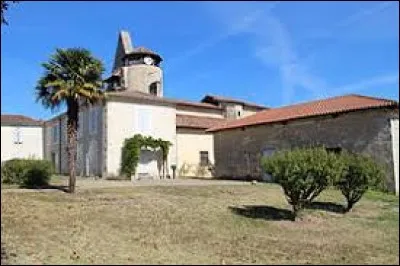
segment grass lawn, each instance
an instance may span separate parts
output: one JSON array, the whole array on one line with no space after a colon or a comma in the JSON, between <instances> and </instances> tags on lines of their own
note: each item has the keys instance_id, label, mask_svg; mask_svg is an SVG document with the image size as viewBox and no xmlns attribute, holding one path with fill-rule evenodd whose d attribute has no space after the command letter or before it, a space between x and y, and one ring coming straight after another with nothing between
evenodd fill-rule
<instances>
[{"instance_id":1,"label":"grass lawn","mask_svg":"<svg viewBox=\"0 0 400 266\"><path fill-rule=\"evenodd\" d=\"M399 264L399 197L370 192L357 204L352 212L345 214L337 213L335 203L343 201L339 191L326 191L316 201L326 202L304 212L302 220L294 222L290 220L290 209L279 187L271 184L220 186L192 186L134 187L80 190L75 196L60 192L14 192L1 189L1 233L2 249L7 255L6 263L13 264L179 264L291 264L297 263L328 264Z\"/></svg>"}]
</instances>

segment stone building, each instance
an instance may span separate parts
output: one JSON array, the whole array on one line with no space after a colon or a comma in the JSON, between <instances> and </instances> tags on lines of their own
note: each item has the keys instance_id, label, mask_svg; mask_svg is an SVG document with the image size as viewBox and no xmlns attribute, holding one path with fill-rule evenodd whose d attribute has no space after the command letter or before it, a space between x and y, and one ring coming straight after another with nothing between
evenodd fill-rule
<instances>
[{"instance_id":1,"label":"stone building","mask_svg":"<svg viewBox=\"0 0 400 266\"><path fill-rule=\"evenodd\" d=\"M279 150L314 145L323 145L327 148L336 151L343 149L359 153L368 154L385 167L387 174L387 183L390 189L398 193L399 185L399 103L394 101L357 95L347 95L332 98L266 110L244 118L223 123L206 131L214 134L215 175L221 177L226 176L240 178L250 177L257 179L268 178L263 173L260 165L261 157L268 156Z\"/></svg>"},{"instance_id":2,"label":"stone building","mask_svg":"<svg viewBox=\"0 0 400 266\"><path fill-rule=\"evenodd\" d=\"M388 184L391 189L398 191L399 168L398 127L399 107L398 102L358 95L349 95L277 108L270 108L236 99L212 95L206 95L198 102L168 98L164 96L164 86L161 55L144 47L134 47L128 33L123 31L119 35L111 76L105 79L104 86L108 96L104 103L89 107L81 106L79 116L77 159L77 174L81 176L97 176L106 177L120 175L121 151L124 140L138 133L170 141L172 145L167 158L167 172L171 175L171 166L177 165L177 176L216 177L227 176L237 178L249 177L261 179L265 177L260 167L261 156L268 156L278 150L301 146L322 144L333 150L347 149L356 152L369 154L386 167ZM18 157L26 157L33 154L52 161L58 173L68 173L66 123L66 114L64 113L45 121L38 121L28 126L36 128L32 136L27 127L23 129L27 136L22 146L13 142L12 133L17 124L10 124L8 115L2 115L2 160ZM136 175L131 178L160 178L161 157L159 152L142 149ZM20 127L28 125L26 121Z\"/></svg>"},{"instance_id":3,"label":"stone building","mask_svg":"<svg viewBox=\"0 0 400 266\"><path fill-rule=\"evenodd\" d=\"M144 47L133 47L129 34L123 31L119 35L112 72L110 76L105 79L104 86L108 96L104 104L87 108L82 106L79 115L78 145L77 154L77 167L78 175L85 176L115 176L120 174L121 152L124 140L138 133L169 141L173 144L170 150L167 162L169 175L171 175L171 165L177 165L177 176L196 176L211 177L214 163L214 147L212 134L204 131L208 128L214 126L228 119L234 119L252 114L267 108L240 100L216 96L207 95L199 102L174 99L164 97L163 71L161 65L162 59L160 55ZM66 145L66 114L62 114L45 122L44 131L44 157L52 161L59 173L68 173ZM160 178L161 153L146 150L142 150L135 178Z\"/></svg>"}]
</instances>

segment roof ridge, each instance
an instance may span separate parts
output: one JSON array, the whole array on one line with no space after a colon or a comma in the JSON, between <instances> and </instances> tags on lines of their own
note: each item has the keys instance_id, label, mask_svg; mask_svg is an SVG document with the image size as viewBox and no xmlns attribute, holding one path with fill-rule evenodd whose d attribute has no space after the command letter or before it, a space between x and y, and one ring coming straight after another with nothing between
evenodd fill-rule
<instances>
[{"instance_id":1,"label":"roof ridge","mask_svg":"<svg viewBox=\"0 0 400 266\"><path fill-rule=\"evenodd\" d=\"M196 118L200 118L215 119L226 120L226 118L220 117L214 117L206 116L192 115L182 114L176 113L177 116L183 116Z\"/></svg>"},{"instance_id":2,"label":"roof ridge","mask_svg":"<svg viewBox=\"0 0 400 266\"><path fill-rule=\"evenodd\" d=\"M376 100L380 100L390 102L396 102L396 101L389 99L381 98L370 96L363 95L351 93L349 94L339 95L326 98L314 99L315 100L301 102L290 104L285 105L277 107L273 107L269 109L261 111L262 112L269 111L267 110L279 109L289 107L295 107L305 105L314 104L320 102L325 102L330 101L336 99L344 98L353 96L363 98L371 99Z\"/></svg>"},{"instance_id":3,"label":"roof ridge","mask_svg":"<svg viewBox=\"0 0 400 266\"><path fill-rule=\"evenodd\" d=\"M364 95L354 93L343 95L346 96L354 96L364 98L378 100L386 101L390 102L394 102L398 103L398 101L392 99L380 97L371 96L367 95Z\"/></svg>"},{"instance_id":4,"label":"roof ridge","mask_svg":"<svg viewBox=\"0 0 400 266\"><path fill-rule=\"evenodd\" d=\"M228 96L219 95L213 94L205 94L201 100L199 101L203 101L203 100L208 97L215 98L228 101L231 100L235 102L242 103L246 105L251 106L263 108L267 109L271 107L266 106L263 104L257 103L250 100L239 98Z\"/></svg>"}]
</instances>

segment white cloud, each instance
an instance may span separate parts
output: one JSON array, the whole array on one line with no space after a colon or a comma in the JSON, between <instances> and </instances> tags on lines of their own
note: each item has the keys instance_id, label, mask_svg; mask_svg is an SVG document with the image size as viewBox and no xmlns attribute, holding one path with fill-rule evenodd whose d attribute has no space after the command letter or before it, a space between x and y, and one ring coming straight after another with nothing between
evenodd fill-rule
<instances>
[{"instance_id":1,"label":"white cloud","mask_svg":"<svg viewBox=\"0 0 400 266\"><path fill-rule=\"evenodd\" d=\"M331 96L336 95L345 94L353 92L357 92L360 93L371 88L374 88L379 87L384 85L388 85L399 84L399 74L397 73L389 73L383 75L367 78L357 82L334 88L330 89L329 88L330 94Z\"/></svg>"},{"instance_id":2,"label":"white cloud","mask_svg":"<svg viewBox=\"0 0 400 266\"><path fill-rule=\"evenodd\" d=\"M316 47L320 50L322 46L318 44L307 54L301 56L295 42L294 42L289 30L283 21L275 14L271 12L279 2L271 3L242 2L238 3L220 3L207 3L213 18L226 26L227 30L220 35L206 40L195 47L189 49L171 63L183 61L212 47L218 44L231 36L244 33L253 46L251 52L267 67L277 70L282 84L281 96L282 104L290 104L293 100L296 93L301 93L311 98L319 98L329 96L332 92L339 93L343 93L360 90L375 86L378 84L386 84L395 82L396 77L388 75L369 79L356 83L332 89L323 77L318 76L308 63L309 58L316 54ZM341 32L348 29L350 25L363 21L370 18L374 14L388 8L393 3L389 2L384 2L376 5L372 8L359 10L355 13L342 19L330 27L319 29L320 35L326 38L338 37L337 32ZM331 41L326 45L332 45Z\"/></svg>"},{"instance_id":3,"label":"white cloud","mask_svg":"<svg viewBox=\"0 0 400 266\"><path fill-rule=\"evenodd\" d=\"M282 84L282 104L287 104L291 103L295 96L296 92L305 93L314 98L319 98L329 96L328 89L330 87L323 77L316 75L311 67L307 62L316 52L315 48L309 53L304 56L300 56L299 52L285 23L269 10L265 14L249 27L244 30L252 35L255 40L254 53L267 67L276 69L279 73ZM390 2L382 2L372 8L359 10L355 13L340 20L329 29L319 29L324 37L334 37L337 31L347 28L351 25L369 18L370 16L387 8L393 4ZM343 92L355 90L359 88L365 88L386 82L393 81L393 77L388 76L364 81L366 83L351 84L354 86L348 86L342 88ZM324 46L317 44L316 48L320 48ZM224 20L230 17L225 16ZM224 21L225 24L230 22ZM225 14L228 11L224 10Z\"/></svg>"},{"instance_id":4,"label":"white cloud","mask_svg":"<svg viewBox=\"0 0 400 266\"><path fill-rule=\"evenodd\" d=\"M256 10L252 10L243 15L242 15L230 23L228 29L218 36L212 37L202 42L196 46L192 47L187 50L182 52L180 56L173 58L169 59L169 69L172 69L175 65L188 59L193 56L197 55L225 40L232 36L237 35L248 30L256 21L262 17L265 11L270 10L276 6L280 1L276 1L271 3L270 3L266 10ZM210 4L213 5L214 3Z\"/></svg>"},{"instance_id":5,"label":"white cloud","mask_svg":"<svg viewBox=\"0 0 400 266\"><path fill-rule=\"evenodd\" d=\"M293 100L296 90L301 90L311 94L313 98L325 95L326 82L321 78L312 73L312 70L303 61L299 59L298 53L286 25L275 15L269 13L253 27L250 31L254 36L256 40L255 55L268 67L276 68L279 72L282 84L282 104L288 104Z\"/></svg>"}]
</instances>

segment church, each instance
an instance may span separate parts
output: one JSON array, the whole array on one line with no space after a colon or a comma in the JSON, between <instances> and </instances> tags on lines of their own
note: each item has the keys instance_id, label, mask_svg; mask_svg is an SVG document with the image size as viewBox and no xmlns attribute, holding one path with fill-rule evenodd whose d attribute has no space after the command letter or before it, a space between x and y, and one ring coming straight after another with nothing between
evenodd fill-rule
<instances>
[{"instance_id":1,"label":"church","mask_svg":"<svg viewBox=\"0 0 400 266\"><path fill-rule=\"evenodd\" d=\"M79 120L77 158L77 175L108 178L120 175L121 156L124 140L138 134L172 142L167 159L166 177L210 177L264 180L269 177L263 173L260 163L262 156L269 156L279 150L312 145L322 145L334 152L345 150L368 155L383 166L387 174L388 189L399 194L399 102L395 100L352 94L274 108L270 108L241 100L213 95L206 95L198 102L180 100L164 97L162 58L159 54L147 48L133 46L128 32L122 31L119 35L111 75L104 80L104 88L107 92L107 98L102 104L86 107L82 106L79 113ZM64 113L44 122L20 115L1 115L1 161L17 158L33 156L50 160L53 164L57 173L68 174L68 168L66 125L67 117ZM131 179L159 179L163 176L161 170L162 156L159 151L142 149L136 173Z\"/></svg>"},{"instance_id":2,"label":"church","mask_svg":"<svg viewBox=\"0 0 400 266\"><path fill-rule=\"evenodd\" d=\"M128 32L122 31L119 35L112 72L110 76L103 81L108 97L104 104L94 106L86 108L82 107L79 114L79 122L77 156L77 162L78 176L96 176L107 177L118 176L121 162L121 149L125 139L140 134L169 141L172 143L167 160L167 175L172 176L171 166L176 165L176 175L183 176L192 176L211 177L214 163L214 149L213 136L205 130L222 122L250 115L267 108L255 104L235 99L230 99L206 94L200 102L183 101L164 97L162 62L162 56L147 48L133 46ZM44 157L52 161L59 173L68 173L66 142L66 114L62 114L44 123ZM142 150L135 178L160 178L160 153L150 150Z\"/></svg>"}]
</instances>

